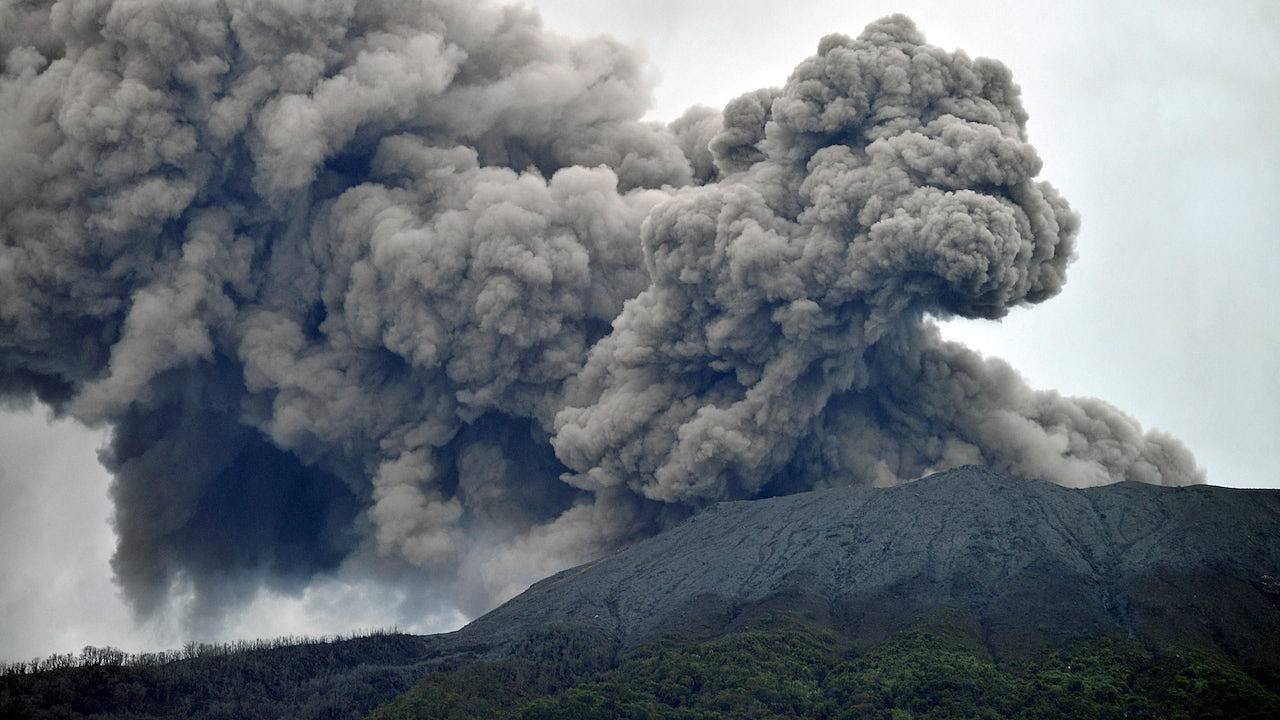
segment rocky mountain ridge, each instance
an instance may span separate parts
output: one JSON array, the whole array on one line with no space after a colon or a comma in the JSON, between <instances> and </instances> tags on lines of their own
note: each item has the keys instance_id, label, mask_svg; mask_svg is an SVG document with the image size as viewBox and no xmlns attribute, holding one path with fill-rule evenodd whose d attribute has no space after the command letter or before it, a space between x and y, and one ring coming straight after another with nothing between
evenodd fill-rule
<instances>
[{"instance_id":1,"label":"rocky mountain ridge","mask_svg":"<svg viewBox=\"0 0 1280 720\"><path fill-rule=\"evenodd\" d=\"M703 637L728 631L777 608L804 615L858 642L875 643L906 627L938 623L973 632L998 655L1076 638L1118 633L1215 647L1247 666L1272 674L1280 668L1280 492L1201 486L1175 488L1129 483L1080 490L1006 476L970 465L890 488L843 487L760 500L719 503L665 532L602 559L554 575L451 636L449 645L498 646L541 626L562 625L596 628L625 648L664 636Z\"/></svg>"}]
</instances>

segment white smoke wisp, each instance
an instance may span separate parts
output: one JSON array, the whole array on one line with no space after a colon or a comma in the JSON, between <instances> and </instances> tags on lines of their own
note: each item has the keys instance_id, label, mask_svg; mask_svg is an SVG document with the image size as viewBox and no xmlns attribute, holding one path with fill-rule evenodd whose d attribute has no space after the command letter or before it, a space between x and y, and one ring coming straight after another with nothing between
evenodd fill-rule
<instances>
[{"instance_id":1,"label":"white smoke wisp","mask_svg":"<svg viewBox=\"0 0 1280 720\"><path fill-rule=\"evenodd\" d=\"M643 121L650 81L636 51L604 38L574 42L545 31L533 11L449 1L194 2L0 2L0 158L0 395L9 402L39 401L113 433L102 459L113 474L117 578L141 616L157 611L177 586L203 600L206 613L246 602L261 586L289 592L341 571L403 583L469 614L483 610L540 576L653 532L714 500L782 494L835 483L897 483L964 462L1075 486L1131 480L1172 485L1204 479L1183 446L1101 402L1031 390L1009 366L940 339L931 317L995 318L1059 292L1079 221L1040 172L1011 73L999 63L932 48L903 16L876 21L856 38L829 35L782 87L749 92L719 111L697 106L668 126Z\"/></svg>"}]
</instances>

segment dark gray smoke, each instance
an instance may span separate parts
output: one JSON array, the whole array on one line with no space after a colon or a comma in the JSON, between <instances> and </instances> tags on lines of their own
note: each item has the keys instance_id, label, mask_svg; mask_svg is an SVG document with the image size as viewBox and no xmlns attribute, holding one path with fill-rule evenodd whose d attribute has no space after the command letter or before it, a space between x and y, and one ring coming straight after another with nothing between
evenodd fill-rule
<instances>
[{"instance_id":1,"label":"dark gray smoke","mask_svg":"<svg viewBox=\"0 0 1280 720\"><path fill-rule=\"evenodd\" d=\"M259 587L296 588L338 570L420 579L428 594L474 613L540 575L660 528L710 501L793 492L826 484L895 483L969 461L1074 486L1127 480L1184 485L1203 477L1187 450L1101 402L1030 390L1009 366L940 339L931 317L996 317L1059 292L1079 221L1039 172L1016 87L1002 64L935 49L900 15L871 24L857 39L829 35L781 88L749 92L719 111L696 107L668 126L643 121L650 82L636 53L606 38L573 42L546 32L532 11L436 0L9 2L0 2L0 159L0 392L13 403L37 399L113 433L102 459L115 476L116 576L141 614L152 612L176 591L194 593L206 611L241 601Z\"/></svg>"}]
</instances>

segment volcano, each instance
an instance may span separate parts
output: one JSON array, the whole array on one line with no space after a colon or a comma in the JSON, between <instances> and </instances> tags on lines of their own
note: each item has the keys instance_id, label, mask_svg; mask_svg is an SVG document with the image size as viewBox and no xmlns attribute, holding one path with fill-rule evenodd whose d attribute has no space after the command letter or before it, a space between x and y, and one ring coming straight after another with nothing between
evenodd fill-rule
<instances>
[{"instance_id":1,"label":"volcano","mask_svg":"<svg viewBox=\"0 0 1280 720\"><path fill-rule=\"evenodd\" d=\"M717 503L675 528L606 557L547 578L455 635L470 645L500 644L548 624L592 627L626 647L670 636L703 636L729 632L777 609L800 614L860 643L873 644L908 626L946 624L977 634L997 655L1112 633L1208 645L1259 669L1280 670L1280 492L1200 486L1170 488L1130 482L1082 490L1008 477L980 467L966 466L891 488L842 487L762 500Z\"/></svg>"},{"instance_id":2,"label":"volcano","mask_svg":"<svg viewBox=\"0 0 1280 720\"><path fill-rule=\"evenodd\" d=\"M1280 701L1280 492L1207 486L1165 487L1130 482L1077 490L968 465L890 488L838 487L766 499L715 503L665 532L550 577L456 632L432 636L381 635L335 642L217 650L162 662L101 663L3 677L0 710L13 717L263 717L372 718L885 717L914 708L913 717L1059 717L1276 717Z\"/></svg>"}]
</instances>

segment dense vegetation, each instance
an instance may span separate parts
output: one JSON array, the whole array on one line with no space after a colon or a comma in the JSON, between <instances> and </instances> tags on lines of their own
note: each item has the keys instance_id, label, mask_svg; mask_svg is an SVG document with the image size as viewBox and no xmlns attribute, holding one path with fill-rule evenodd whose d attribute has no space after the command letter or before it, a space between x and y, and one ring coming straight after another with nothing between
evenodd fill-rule
<instances>
[{"instance_id":1,"label":"dense vegetation","mask_svg":"<svg viewBox=\"0 0 1280 720\"><path fill-rule=\"evenodd\" d=\"M512 645L501 659L480 660L436 658L430 638L388 633L337 641L198 646L163 656L128 656L100 648L13 667L0 680L0 718L191 718L361 718L372 711L371 720L589 720L849 719L924 720L1019 718L1137 719L1280 718L1280 695L1214 652L1191 648L1158 648L1133 639L1095 640L1019 662L997 660L964 636L921 631L903 634L870 650L856 651L825 630L774 619L767 625L700 642L664 642L621 653L607 637L591 631L545 628Z\"/></svg>"},{"instance_id":2,"label":"dense vegetation","mask_svg":"<svg viewBox=\"0 0 1280 720\"><path fill-rule=\"evenodd\" d=\"M190 645L181 651L130 655L107 648L87 648L80 655L57 655L26 663L9 664L0 678L0 718L75 720L82 718L116 718L138 720L181 717L187 720L254 720L258 718L360 718L370 710L405 691L426 672L421 663L431 640L420 636L383 632L349 639L310 640L290 638L275 641L212 645Z\"/></svg>"},{"instance_id":3,"label":"dense vegetation","mask_svg":"<svg viewBox=\"0 0 1280 720\"><path fill-rule=\"evenodd\" d=\"M722 718L940 720L955 718L1078 718L1092 720L1111 718L1280 718L1280 696L1221 657L1197 649L1158 649L1130 640L1106 640L1076 646L1023 663L998 662L974 645L933 633L910 633L863 653L848 652L830 633L793 625L783 629L744 632L697 644L660 644L609 662L598 644L567 641L565 634L548 634L513 658L473 665L451 672L433 673L411 691L371 715L371 720L477 719L542 720L717 720Z\"/></svg>"}]
</instances>

